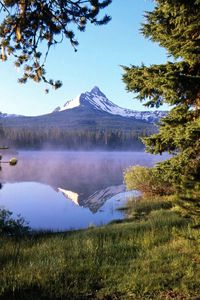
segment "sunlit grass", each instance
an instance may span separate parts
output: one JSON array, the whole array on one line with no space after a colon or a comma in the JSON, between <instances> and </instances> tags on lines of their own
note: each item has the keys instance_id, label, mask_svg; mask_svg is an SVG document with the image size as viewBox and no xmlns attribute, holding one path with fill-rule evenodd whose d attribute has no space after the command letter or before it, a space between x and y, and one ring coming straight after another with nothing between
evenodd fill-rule
<instances>
[{"instance_id":1,"label":"sunlit grass","mask_svg":"<svg viewBox=\"0 0 200 300\"><path fill-rule=\"evenodd\" d=\"M0 256L1 269L0 274L0 299L34 300L47 299L173 299L186 299L200 295L199 281L200 271L198 267L199 259L199 234L197 230L192 228L188 221L166 207L155 206L156 200L154 204L148 202L151 208L147 208L147 201L143 202L146 213L145 217L118 224L111 224L101 228L91 228L87 230L62 233L39 233L32 236L27 236L21 239L1 237ZM131 214L130 205L136 205L142 211L142 200L139 204L129 204L129 213ZM132 219L135 212L132 211Z\"/></svg>"}]
</instances>

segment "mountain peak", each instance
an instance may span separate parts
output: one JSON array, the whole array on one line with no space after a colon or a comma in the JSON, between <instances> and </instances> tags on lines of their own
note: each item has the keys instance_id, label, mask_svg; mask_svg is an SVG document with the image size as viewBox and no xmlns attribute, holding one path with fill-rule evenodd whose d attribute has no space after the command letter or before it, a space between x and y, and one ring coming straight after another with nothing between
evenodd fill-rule
<instances>
[{"instance_id":1,"label":"mountain peak","mask_svg":"<svg viewBox=\"0 0 200 300\"><path fill-rule=\"evenodd\" d=\"M94 86L90 92L91 93L98 93L96 94L101 93L102 93L99 87L98 86Z\"/></svg>"},{"instance_id":2,"label":"mountain peak","mask_svg":"<svg viewBox=\"0 0 200 300\"><path fill-rule=\"evenodd\" d=\"M66 102L64 106L61 108L57 108L56 110L57 112L64 111L78 107L83 107L87 109L89 108L94 110L103 112L108 113L112 115L116 115L129 118L134 118L140 120L144 120L150 122L154 122L166 115L166 112L158 111L151 112L147 111L144 112L136 111L120 107L114 103L109 100L108 99L99 88L98 86L94 86L91 90L92 91L88 92L82 93L72 100Z\"/></svg>"}]
</instances>

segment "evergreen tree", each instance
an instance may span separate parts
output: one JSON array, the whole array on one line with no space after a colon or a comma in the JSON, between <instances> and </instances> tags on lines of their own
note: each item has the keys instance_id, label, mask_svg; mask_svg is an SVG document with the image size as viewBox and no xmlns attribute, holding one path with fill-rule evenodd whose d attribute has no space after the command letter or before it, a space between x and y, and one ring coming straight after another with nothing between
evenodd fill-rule
<instances>
[{"instance_id":1,"label":"evergreen tree","mask_svg":"<svg viewBox=\"0 0 200 300\"><path fill-rule=\"evenodd\" d=\"M12 55L15 59L15 63L16 67L23 67L23 76L18 81L25 84L28 79L32 79L37 82L43 80L58 89L61 85L61 81L46 80L44 65L49 51L52 46L62 42L64 38L68 39L75 50L78 44L74 32L71 28L76 28L81 31L85 30L87 23L91 23L95 25L102 25L107 23L111 20L109 16L99 17L101 10L108 6L113 0L5 0L0 2L1 21L0 26L0 42L1 60L5 61ZM42 51L41 45L46 44L46 52Z\"/></svg>"},{"instance_id":2,"label":"evergreen tree","mask_svg":"<svg viewBox=\"0 0 200 300\"><path fill-rule=\"evenodd\" d=\"M200 0L156 0L154 11L145 13L146 23L142 25L141 32L146 38L150 38L154 42L158 42L160 46L164 47L172 58L172 62L168 62L160 65L123 67L124 71L123 79L126 85L128 91L138 93L137 98L141 101L145 101L145 105L149 107L159 107L164 103L169 104L172 108L167 116L159 122L159 132L144 140L148 152L156 154L161 154L166 151L173 154L172 158L157 165L158 172L175 187L178 192L184 194L184 198L193 205L195 213L200 209L199 201L194 201L194 198L199 199L200 195L200 105ZM193 195L191 198L191 191Z\"/></svg>"}]
</instances>

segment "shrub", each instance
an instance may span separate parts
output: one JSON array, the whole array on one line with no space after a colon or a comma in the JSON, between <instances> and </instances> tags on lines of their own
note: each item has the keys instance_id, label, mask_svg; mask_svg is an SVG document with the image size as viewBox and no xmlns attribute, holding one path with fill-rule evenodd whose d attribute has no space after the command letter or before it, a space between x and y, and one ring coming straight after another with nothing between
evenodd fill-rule
<instances>
[{"instance_id":1,"label":"shrub","mask_svg":"<svg viewBox=\"0 0 200 300\"><path fill-rule=\"evenodd\" d=\"M153 195L168 195L172 193L173 191L173 187L163 178L162 174L158 169L154 168L149 168L141 166L135 166L130 167L126 170L124 174L124 178L127 189L132 190L134 189L139 190L144 194Z\"/></svg>"},{"instance_id":2,"label":"shrub","mask_svg":"<svg viewBox=\"0 0 200 300\"><path fill-rule=\"evenodd\" d=\"M29 232L30 228L27 226L27 222L22 217L18 216L18 220L17 218L16 220L12 218L12 212L9 211L4 209L0 209L0 234L3 235L22 235Z\"/></svg>"}]
</instances>

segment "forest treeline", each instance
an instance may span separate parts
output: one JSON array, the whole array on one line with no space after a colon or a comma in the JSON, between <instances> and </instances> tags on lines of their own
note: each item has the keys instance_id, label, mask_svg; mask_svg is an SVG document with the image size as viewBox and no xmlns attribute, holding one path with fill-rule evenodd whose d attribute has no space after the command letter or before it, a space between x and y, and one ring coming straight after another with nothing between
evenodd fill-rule
<instances>
[{"instance_id":1,"label":"forest treeline","mask_svg":"<svg viewBox=\"0 0 200 300\"><path fill-rule=\"evenodd\" d=\"M145 148L140 138L150 135L154 129L128 130L117 129L85 130L78 129L74 130L70 130L59 128L22 128L16 127L18 128L4 127L1 126L0 131L0 138L2 141L10 146L18 148L28 148L39 149L45 147L57 148L74 149L92 149L96 148L111 149L124 149L141 150Z\"/></svg>"}]
</instances>

